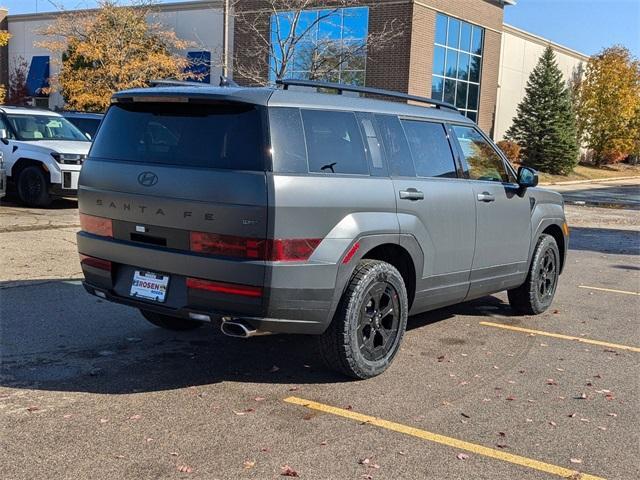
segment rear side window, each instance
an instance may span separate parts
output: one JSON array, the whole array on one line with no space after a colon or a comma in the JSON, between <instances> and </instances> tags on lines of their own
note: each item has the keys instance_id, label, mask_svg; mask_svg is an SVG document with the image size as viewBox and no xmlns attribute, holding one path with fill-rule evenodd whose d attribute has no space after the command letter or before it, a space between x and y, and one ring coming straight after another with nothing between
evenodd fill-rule
<instances>
[{"instance_id":1,"label":"rear side window","mask_svg":"<svg viewBox=\"0 0 640 480\"><path fill-rule=\"evenodd\" d=\"M345 112L310 110L301 110L307 147L309 172L345 174L355 174L368 175L369 171L362 138L358 125L355 114L350 112Z\"/></svg>"},{"instance_id":2,"label":"rear side window","mask_svg":"<svg viewBox=\"0 0 640 480\"><path fill-rule=\"evenodd\" d=\"M272 155L273 165L273 171L279 173L308 173L307 156L304 133L300 111L298 108L283 108L279 107L269 109L269 123L271 138Z\"/></svg>"},{"instance_id":3,"label":"rear side window","mask_svg":"<svg viewBox=\"0 0 640 480\"><path fill-rule=\"evenodd\" d=\"M264 163L262 124L260 111L252 105L225 103L206 105L170 103L148 103L117 104L110 108L99 130L91 151L91 157L148 164L159 164L206 168L263 171Z\"/></svg>"},{"instance_id":4,"label":"rear side window","mask_svg":"<svg viewBox=\"0 0 640 480\"><path fill-rule=\"evenodd\" d=\"M453 178L457 178L455 163L452 151L443 125L439 123L434 123L422 121L407 120L403 120L402 123L404 127L412 154L415 166L416 175L422 177L432 177Z\"/></svg>"},{"instance_id":5,"label":"rear side window","mask_svg":"<svg viewBox=\"0 0 640 480\"><path fill-rule=\"evenodd\" d=\"M397 116L389 115L375 115L377 126L384 144L386 155L392 175L402 177L404 176L411 177L415 176L415 171L408 143L400 121Z\"/></svg>"}]
</instances>

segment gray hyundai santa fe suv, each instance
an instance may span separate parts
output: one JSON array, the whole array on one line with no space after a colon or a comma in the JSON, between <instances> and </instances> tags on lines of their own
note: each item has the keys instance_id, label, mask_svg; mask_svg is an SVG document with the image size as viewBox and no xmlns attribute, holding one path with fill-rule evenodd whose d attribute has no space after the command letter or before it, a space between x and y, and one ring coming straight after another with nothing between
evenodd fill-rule
<instances>
[{"instance_id":1,"label":"gray hyundai santa fe suv","mask_svg":"<svg viewBox=\"0 0 640 480\"><path fill-rule=\"evenodd\" d=\"M285 81L273 89L176 85L125 91L115 95L82 170L78 191L82 231L77 234L86 290L99 297L138 308L150 323L173 330L188 330L209 323L219 324L226 335L245 337L267 333L317 334L320 354L329 366L358 379L383 373L399 350L408 316L506 290L513 310L529 315L544 312L552 302L566 255L569 235L560 194L537 188L537 172L522 166L517 173L483 131L448 104L391 92L307 81ZM315 93L304 86L343 94Z\"/></svg>"}]
</instances>

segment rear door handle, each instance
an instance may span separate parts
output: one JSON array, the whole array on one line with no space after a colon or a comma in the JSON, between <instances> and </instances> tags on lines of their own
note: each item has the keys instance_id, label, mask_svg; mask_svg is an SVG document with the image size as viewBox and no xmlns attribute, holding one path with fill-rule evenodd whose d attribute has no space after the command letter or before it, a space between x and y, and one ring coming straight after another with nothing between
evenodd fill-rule
<instances>
[{"instance_id":1,"label":"rear door handle","mask_svg":"<svg viewBox=\"0 0 640 480\"><path fill-rule=\"evenodd\" d=\"M400 199L410 200L412 201L423 200L424 198L424 193L414 188L409 188L405 190L401 190L399 193Z\"/></svg>"},{"instance_id":2,"label":"rear door handle","mask_svg":"<svg viewBox=\"0 0 640 480\"><path fill-rule=\"evenodd\" d=\"M494 196L488 192L484 192L477 195L478 202L479 201L488 203L496 201Z\"/></svg>"}]
</instances>

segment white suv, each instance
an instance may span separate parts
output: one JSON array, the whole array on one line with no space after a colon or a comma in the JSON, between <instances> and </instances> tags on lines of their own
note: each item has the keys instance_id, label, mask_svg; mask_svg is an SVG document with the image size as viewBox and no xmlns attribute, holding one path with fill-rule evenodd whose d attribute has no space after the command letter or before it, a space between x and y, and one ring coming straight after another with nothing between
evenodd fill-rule
<instances>
[{"instance_id":1,"label":"white suv","mask_svg":"<svg viewBox=\"0 0 640 480\"><path fill-rule=\"evenodd\" d=\"M19 199L27 206L46 207L55 196L77 196L77 188L80 171L91 145L90 139L61 115L45 110L1 106L0 111L0 152L2 152L9 182L15 186Z\"/></svg>"}]
</instances>

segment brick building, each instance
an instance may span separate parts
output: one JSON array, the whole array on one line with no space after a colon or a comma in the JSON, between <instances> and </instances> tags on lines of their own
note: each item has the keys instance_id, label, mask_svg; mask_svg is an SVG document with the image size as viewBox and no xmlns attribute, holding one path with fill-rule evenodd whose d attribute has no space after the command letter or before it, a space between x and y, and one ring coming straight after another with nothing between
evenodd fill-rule
<instances>
[{"instance_id":1,"label":"brick building","mask_svg":"<svg viewBox=\"0 0 640 480\"><path fill-rule=\"evenodd\" d=\"M406 92L416 95L437 98L454 104L498 140L509 125L524 91L524 85L544 46L551 45L556 52L560 66L567 80L588 57L530 33L503 24L504 8L518 8L512 0L353 0L343 9L318 23L310 36L320 43L329 38L331 44L353 49L356 55L327 79ZM231 58L229 72L238 83L253 84L257 78L243 76L249 66L257 73L260 83L274 81L274 72L281 64L264 50L256 47L266 39L273 44L276 26L285 30L292 17L285 11L274 13L264 0L241 0L235 16L224 16L224 0L198 0L159 5L156 19L175 31L179 37L191 40L199 46L183 54L200 58L211 58L209 82L216 83L221 70L224 46L228 44L227 58ZM57 13L10 15L0 9L0 27L7 29L13 36L8 47L0 50L0 83L6 83L12 65L22 57L30 65L29 86L39 104L53 108L62 107L62 98L56 93L49 98L38 96L39 87L46 86L47 77L56 74L54 62L50 64L49 53L38 48L38 29L55 19ZM304 58L309 52L297 47L294 56L287 68L287 77L316 78L305 64ZM337 3L332 0L319 0L299 21L308 23ZM390 28L396 36L382 48L366 48L368 40Z\"/></svg>"}]
</instances>

